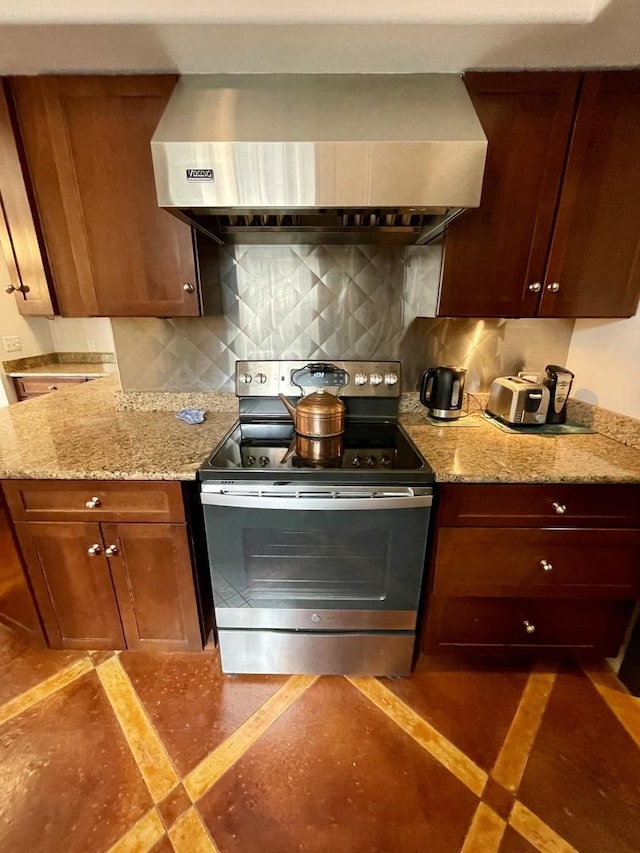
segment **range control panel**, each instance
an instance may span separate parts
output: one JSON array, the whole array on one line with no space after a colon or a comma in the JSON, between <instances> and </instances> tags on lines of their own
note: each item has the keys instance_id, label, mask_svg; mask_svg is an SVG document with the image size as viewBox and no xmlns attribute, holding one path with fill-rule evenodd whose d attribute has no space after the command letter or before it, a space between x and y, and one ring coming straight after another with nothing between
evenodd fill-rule
<instances>
[{"instance_id":1,"label":"range control panel","mask_svg":"<svg viewBox=\"0 0 640 853\"><path fill-rule=\"evenodd\" d=\"M236 394L240 397L275 397L280 393L290 396L301 396L302 390L306 393L322 388L328 392L348 397L398 398L400 394L400 361L349 361L324 359L315 361L309 360L284 361L270 360L236 362Z\"/></svg>"}]
</instances>

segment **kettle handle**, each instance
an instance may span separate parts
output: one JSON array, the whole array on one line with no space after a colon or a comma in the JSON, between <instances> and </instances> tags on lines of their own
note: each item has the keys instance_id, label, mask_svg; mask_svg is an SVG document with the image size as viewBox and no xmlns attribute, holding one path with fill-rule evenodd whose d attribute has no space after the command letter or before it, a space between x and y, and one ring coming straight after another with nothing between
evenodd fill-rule
<instances>
[{"instance_id":1,"label":"kettle handle","mask_svg":"<svg viewBox=\"0 0 640 853\"><path fill-rule=\"evenodd\" d=\"M423 405L428 406L431 404L431 399L430 392L427 396L427 386L430 379L436 372L436 368L431 368L425 372L422 378L421 388L420 393L420 401Z\"/></svg>"}]
</instances>

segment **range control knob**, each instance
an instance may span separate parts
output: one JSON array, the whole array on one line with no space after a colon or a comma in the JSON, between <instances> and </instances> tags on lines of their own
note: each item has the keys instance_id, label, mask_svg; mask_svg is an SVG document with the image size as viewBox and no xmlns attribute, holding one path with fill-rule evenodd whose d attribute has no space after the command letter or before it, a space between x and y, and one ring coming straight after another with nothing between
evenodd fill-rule
<instances>
[{"instance_id":1,"label":"range control knob","mask_svg":"<svg viewBox=\"0 0 640 853\"><path fill-rule=\"evenodd\" d=\"M270 461L268 456L264 456L264 455L259 458L259 463L262 467L266 467L268 466Z\"/></svg>"},{"instance_id":2,"label":"range control knob","mask_svg":"<svg viewBox=\"0 0 640 853\"><path fill-rule=\"evenodd\" d=\"M375 456L371 455L367 456L367 457L365 461L368 466L373 467L376 465L376 460Z\"/></svg>"},{"instance_id":3,"label":"range control knob","mask_svg":"<svg viewBox=\"0 0 640 853\"><path fill-rule=\"evenodd\" d=\"M361 464L361 458L357 455L353 457L352 461L352 465L355 467L359 467Z\"/></svg>"},{"instance_id":4,"label":"range control knob","mask_svg":"<svg viewBox=\"0 0 640 853\"><path fill-rule=\"evenodd\" d=\"M391 459L387 454L383 454L381 457L380 461L383 466L388 467L391 465Z\"/></svg>"},{"instance_id":5,"label":"range control knob","mask_svg":"<svg viewBox=\"0 0 640 853\"><path fill-rule=\"evenodd\" d=\"M250 455L249 455L246 460L246 464L250 467L254 465L256 460L254 456Z\"/></svg>"},{"instance_id":6,"label":"range control knob","mask_svg":"<svg viewBox=\"0 0 640 853\"><path fill-rule=\"evenodd\" d=\"M264 373L258 372L255 376L255 380L258 384L262 384L266 383L267 379L267 377Z\"/></svg>"},{"instance_id":7,"label":"range control knob","mask_svg":"<svg viewBox=\"0 0 640 853\"><path fill-rule=\"evenodd\" d=\"M384 379L385 385L390 386L397 384L398 380L397 374L393 373L386 373Z\"/></svg>"},{"instance_id":8,"label":"range control knob","mask_svg":"<svg viewBox=\"0 0 640 853\"><path fill-rule=\"evenodd\" d=\"M356 386L361 386L365 385L368 381L368 376L363 373L356 373L354 379Z\"/></svg>"},{"instance_id":9,"label":"range control knob","mask_svg":"<svg viewBox=\"0 0 640 853\"><path fill-rule=\"evenodd\" d=\"M369 380L372 386L376 386L380 385L383 381L382 375L377 373L370 374Z\"/></svg>"},{"instance_id":10,"label":"range control knob","mask_svg":"<svg viewBox=\"0 0 640 853\"><path fill-rule=\"evenodd\" d=\"M239 382L243 384L250 384L252 381L252 375L249 373L241 373L238 378L239 378Z\"/></svg>"}]
</instances>

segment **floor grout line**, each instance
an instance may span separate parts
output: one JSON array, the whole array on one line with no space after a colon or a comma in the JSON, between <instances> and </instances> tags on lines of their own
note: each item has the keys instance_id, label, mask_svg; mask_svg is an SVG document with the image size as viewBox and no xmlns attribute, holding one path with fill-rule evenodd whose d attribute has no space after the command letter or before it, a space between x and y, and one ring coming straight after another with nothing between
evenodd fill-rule
<instances>
[{"instance_id":1,"label":"floor grout line","mask_svg":"<svg viewBox=\"0 0 640 853\"><path fill-rule=\"evenodd\" d=\"M468 830L460 853L498 853L507 824L498 814L485 803L481 802L478 805L470 826Z\"/></svg>"},{"instance_id":2,"label":"floor grout line","mask_svg":"<svg viewBox=\"0 0 640 853\"><path fill-rule=\"evenodd\" d=\"M193 804L176 822L167 833L176 853L219 853L219 850L196 808Z\"/></svg>"},{"instance_id":3,"label":"floor grout line","mask_svg":"<svg viewBox=\"0 0 640 853\"><path fill-rule=\"evenodd\" d=\"M26 710L39 703L93 670L93 665L89 659L84 658L62 669L53 675L4 704L0 708L0 726L4 723Z\"/></svg>"},{"instance_id":4,"label":"floor grout line","mask_svg":"<svg viewBox=\"0 0 640 853\"><path fill-rule=\"evenodd\" d=\"M516 799L508 822L521 836L538 850L544 853L580 853L541 819Z\"/></svg>"},{"instance_id":5,"label":"floor grout line","mask_svg":"<svg viewBox=\"0 0 640 853\"><path fill-rule=\"evenodd\" d=\"M346 677L348 681L410 736L434 758L453 774L475 794L481 796L489 775L442 734L376 679L371 677Z\"/></svg>"},{"instance_id":6,"label":"floor grout line","mask_svg":"<svg viewBox=\"0 0 640 853\"><path fill-rule=\"evenodd\" d=\"M607 706L637 746L640 747L640 698L634 696L626 691L613 672L584 669L584 673L591 682Z\"/></svg>"},{"instance_id":7,"label":"floor grout line","mask_svg":"<svg viewBox=\"0 0 640 853\"><path fill-rule=\"evenodd\" d=\"M217 781L302 694L317 680L319 676L293 676L248 719L183 778L184 787L192 802L196 801Z\"/></svg>"},{"instance_id":8,"label":"floor grout line","mask_svg":"<svg viewBox=\"0 0 640 853\"><path fill-rule=\"evenodd\" d=\"M153 807L110 847L107 853L146 853L153 848L158 841L165 835L165 830L156 808Z\"/></svg>"},{"instance_id":9,"label":"floor grout line","mask_svg":"<svg viewBox=\"0 0 640 853\"><path fill-rule=\"evenodd\" d=\"M522 779L534 742L545 712L557 674L557 670L550 671L548 665L536 664L530 674L513 719L491 773L491 777L512 793L516 792Z\"/></svg>"},{"instance_id":10,"label":"floor grout line","mask_svg":"<svg viewBox=\"0 0 640 853\"><path fill-rule=\"evenodd\" d=\"M131 682L119 658L115 656L100 664L96 669L100 681L144 781L155 804L161 801L180 783L180 778L159 736L149 718L143 704Z\"/></svg>"}]
</instances>

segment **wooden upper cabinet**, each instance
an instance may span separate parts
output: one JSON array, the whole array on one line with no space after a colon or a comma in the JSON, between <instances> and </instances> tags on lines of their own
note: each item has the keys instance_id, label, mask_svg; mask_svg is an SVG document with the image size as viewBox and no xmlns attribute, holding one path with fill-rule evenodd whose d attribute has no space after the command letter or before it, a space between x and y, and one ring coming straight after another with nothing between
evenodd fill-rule
<instances>
[{"instance_id":1,"label":"wooden upper cabinet","mask_svg":"<svg viewBox=\"0 0 640 853\"><path fill-rule=\"evenodd\" d=\"M562 176L580 78L580 74L567 72L523 72L519 73L470 73L465 75L465 83L488 140L488 151L481 204L478 209L468 211L450 227L447 234L439 310L439 316L504 317L536 314L540 291L529 290L529 285L542 283L560 182Z\"/></svg>"},{"instance_id":2,"label":"wooden upper cabinet","mask_svg":"<svg viewBox=\"0 0 640 853\"><path fill-rule=\"evenodd\" d=\"M176 80L175 75L147 76L54 76L13 78L11 84L16 111L62 314L68 316L198 316L200 309L191 228L158 207L152 165L150 141Z\"/></svg>"},{"instance_id":3,"label":"wooden upper cabinet","mask_svg":"<svg viewBox=\"0 0 640 853\"><path fill-rule=\"evenodd\" d=\"M11 115L4 89L0 84L0 246L8 271L8 279L2 282L3 292L0 296L1 300L14 299L21 315L53 315L55 310L51 294L47 263L29 195L16 142Z\"/></svg>"},{"instance_id":4,"label":"wooden upper cabinet","mask_svg":"<svg viewBox=\"0 0 640 853\"><path fill-rule=\"evenodd\" d=\"M632 316L636 312L640 290L640 72L597 72L585 74L549 258L540 312L544 316L611 317Z\"/></svg>"}]
</instances>

